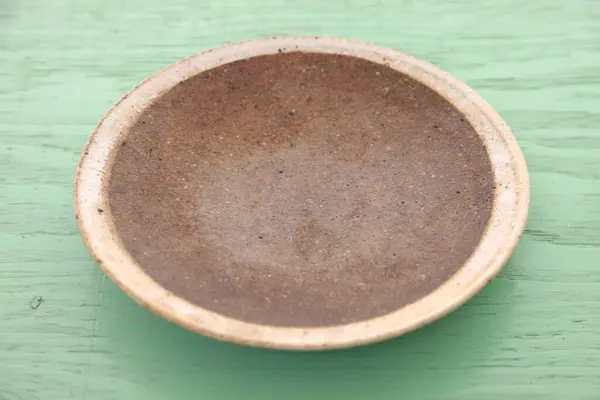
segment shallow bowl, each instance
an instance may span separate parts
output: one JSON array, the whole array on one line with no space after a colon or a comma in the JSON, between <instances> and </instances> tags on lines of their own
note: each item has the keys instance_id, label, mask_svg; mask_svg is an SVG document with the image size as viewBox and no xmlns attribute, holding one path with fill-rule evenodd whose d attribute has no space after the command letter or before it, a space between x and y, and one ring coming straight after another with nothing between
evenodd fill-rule
<instances>
[{"instance_id":1,"label":"shallow bowl","mask_svg":"<svg viewBox=\"0 0 600 400\"><path fill-rule=\"evenodd\" d=\"M524 228L529 205L529 184L526 163L511 131L494 110L471 89L434 66L397 51L363 43L320 37L278 37L231 44L186 58L149 77L124 96L102 119L86 145L76 175L75 205L79 226L87 247L106 274L132 298L155 313L197 333L247 345L298 350L349 347L395 337L441 317L465 302L498 273L512 252Z\"/></svg>"}]
</instances>

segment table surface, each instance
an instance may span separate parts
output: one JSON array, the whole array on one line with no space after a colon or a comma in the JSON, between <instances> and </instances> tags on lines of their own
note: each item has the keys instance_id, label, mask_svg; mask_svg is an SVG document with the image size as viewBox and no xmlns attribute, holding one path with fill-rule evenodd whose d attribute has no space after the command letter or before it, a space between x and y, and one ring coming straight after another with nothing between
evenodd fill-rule
<instances>
[{"instance_id":1,"label":"table surface","mask_svg":"<svg viewBox=\"0 0 600 400\"><path fill-rule=\"evenodd\" d=\"M600 2L593 0L484 0L476 2L465 0L226 0L184 1L0 0L0 399L281 399L317 398L450 400L477 399L600 399ZM350 350L316 353L295 353L245 348L203 338L158 318L126 297L92 262L78 234L72 210L72 180L80 151L99 118L118 98L146 76L181 57L224 43L254 37L291 34L329 35L368 41L402 50L440 66L475 89L496 108L514 130L527 159L533 184L529 224L516 252L499 277L463 307L438 322L406 336L380 344Z\"/></svg>"}]
</instances>

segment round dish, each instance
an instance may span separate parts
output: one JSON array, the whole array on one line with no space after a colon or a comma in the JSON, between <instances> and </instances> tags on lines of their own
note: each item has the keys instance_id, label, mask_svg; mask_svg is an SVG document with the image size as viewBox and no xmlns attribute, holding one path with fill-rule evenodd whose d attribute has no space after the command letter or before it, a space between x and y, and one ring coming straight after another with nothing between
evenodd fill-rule
<instances>
[{"instance_id":1,"label":"round dish","mask_svg":"<svg viewBox=\"0 0 600 400\"><path fill-rule=\"evenodd\" d=\"M75 188L75 208L84 242L101 267L126 293L148 309L188 329L223 340L255 346L292 349L318 349L348 347L378 341L405 333L443 316L470 298L498 273L514 249L526 223L529 201L529 182L525 160L508 126L476 93L436 67L402 53L368 44L332 38L279 37L231 44L184 59L151 76L125 95L104 117L88 141L78 167Z\"/></svg>"}]
</instances>

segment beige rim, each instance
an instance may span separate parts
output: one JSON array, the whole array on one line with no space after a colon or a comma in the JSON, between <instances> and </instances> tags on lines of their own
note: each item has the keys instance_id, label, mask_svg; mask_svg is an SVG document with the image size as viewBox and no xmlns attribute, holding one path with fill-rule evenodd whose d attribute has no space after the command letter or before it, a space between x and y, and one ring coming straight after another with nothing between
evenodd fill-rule
<instances>
[{"instance_id":1,"label":"beige rim","mask_svg":"<svg viewBox=\"0 0 600 400\"><path fill-rule=\"evenodd\" d=\"M468 300L499 272L513 251L523 231L529 209L529 177L524 157L510 129L494 110L470 88L436 67L397 51L368 44L339 39L318 37L276 37L235 43L192 56L177 62L148 78L125 95L102 119L88 141L78 167L75 182L74 202L80 230L90 252L107 275L126 293L149 310L190 330L223 340L255 346L301 350L350 347L379 341L411 331L445 315ZM350 55L388 66L414 78L435 90L461 111L479 134L486 146L495 176L496 190L490 221L478 246L470 258L453 277L432 293L394 312L368 320L349 324L322 328L281 327L253 324L230 318L202 308L174 295L152 280L126 251L115 231L107 198L106 184L108 180L116 149L142 111L158 97L180 82L203 71L238 60L259 55L280 52L299 51Z\"/></svg>"}]
</instances>

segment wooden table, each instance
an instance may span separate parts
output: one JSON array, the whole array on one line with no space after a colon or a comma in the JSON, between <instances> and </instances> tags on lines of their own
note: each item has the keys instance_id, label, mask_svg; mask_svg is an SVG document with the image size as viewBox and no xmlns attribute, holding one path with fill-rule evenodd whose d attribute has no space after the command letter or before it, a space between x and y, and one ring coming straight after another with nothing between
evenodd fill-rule
<instances>
[{"instance_id":1,"label":"wooden table","mask_svg":"<svg viewBox=\"0 0 600 400\"><path fill-rule=\"evenodd\" d=\"M600 3L596 0L478 0L228 0L184 1L0 0L0 399L100 399L306 399L424 399L429 400L498 399L600 399ZM528 228L513 258L498 278L470 302L440 322L398 339L363 348L325 353L293 353L244 348L205 339L166 322L138 306L106 279L88 256L77 230L71 206L72 180L80 150L99 118L120 96L146 76L177 59L223 43L247 38L287 34L331 35L358 39L396 48L436 64L472 86L497 109L514 130L526 156L532 179L532 201Z\"/></svg>"}]
</instances>

